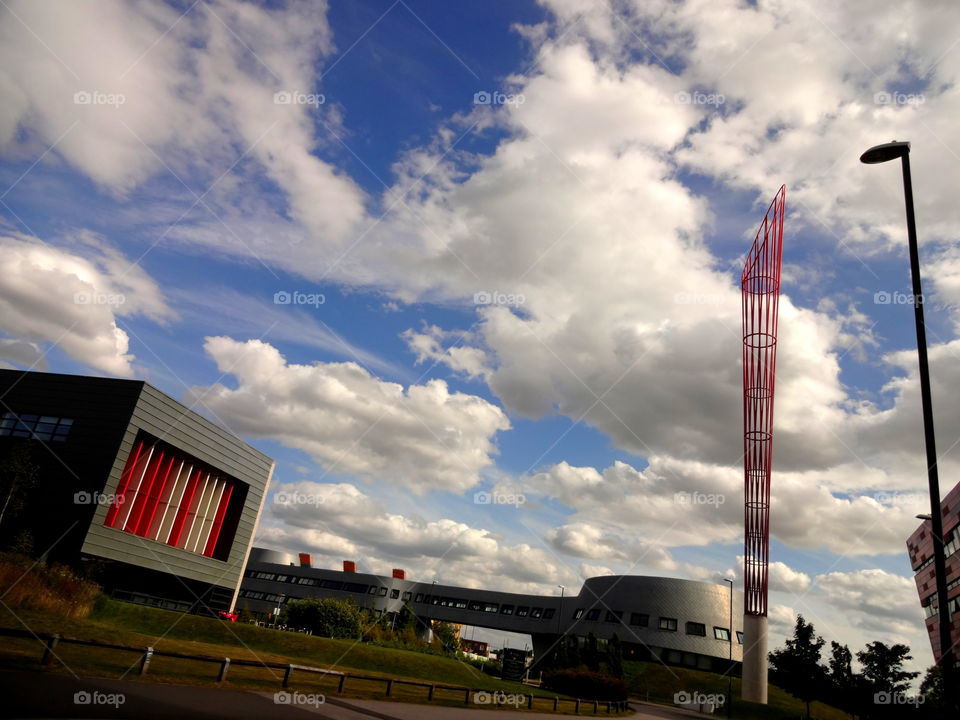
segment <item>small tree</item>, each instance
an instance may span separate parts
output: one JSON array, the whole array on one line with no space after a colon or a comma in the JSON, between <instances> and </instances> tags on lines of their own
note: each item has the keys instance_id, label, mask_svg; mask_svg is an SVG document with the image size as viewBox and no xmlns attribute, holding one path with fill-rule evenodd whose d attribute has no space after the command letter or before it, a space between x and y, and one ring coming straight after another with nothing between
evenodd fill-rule
<instances>
[{"instance_id":1,"label":"small tree","mask_svg":"<svg viewBox=\"0 0 960 720\"><path fill-rule=\"evenodd\" d=\"M825 642L823 638L815 635L814 626L804 620L803 615L798 615L793 638L786 641L786 647L769 654L774 682L806 704L806 717L810 718L810 703L821 695L825 687L826 671L821 662L821 652Z\"/></svg>"},{"instance_id":2,"label":"small tree","mask_svg":"<svg viewBox=\"0 0 960 720\"><path fill-rule=\"evenodd\" d=\"M21 533L12 532L11 526L15 524L28 495L36 483L40 468L34 459L32 447L28 441L20 441L11 444L0 460L0 533L5 532L14 539L14 550L23 551L25 543ZM32 546L32 538L28 545Z\"/></svg>"},{"instance_id":3,"label":"small tree","mask_svg":"<svg viewBox=\"0 0 960 720\"><path fill-rule=\"evenodd\" d=\"M829 698L832 705L853 715L853 711L856 706L855 700L859 690L857 677L852 671L852 654L847 646L831 640L831 653L828 663L829 672L828 676Z\"/></svg>"},{"instance_id":4,"label":"small tree","mask_svg":"<svg viewBox=\"0 0 960 720\"><path fill-rule=\"evenodd\" d=\"M878 641L867 644L864 650L857 653L857 659L861 663L867 707L873 707L870 717L893 717L903 712L903 705L894 701L895 696L904 694L909 688L910 681L918 676L919 672L908 672L903 669L903 663L912 659L909 646L901 644L887 645Z\"/></svg>"},{"instance_id":5,"label":"small tree","mask_svg":"<svg viewBox=\"0 0 960 720\"><path fill-rule=\"evenodd\" d=\"M359 638L361 634L361 618L359 609L352 600L338 600L330 598L322 599L304 599L290 602L287 607L287 623L291 626L311 631L314 635L335 638Z\"/></svg>"},{"instance_id":6,"label":"small tree","mask_svg":"<svg viewBox=\"0 0 960 720\"><path fill-rule=\"evenodd\" d=\"M459 646L459 642L458 635L454 627L449 623L436 620L433 624L433 635L442 650L443 653L449 655L455 655Z\"/></svg>"}]
</instances>

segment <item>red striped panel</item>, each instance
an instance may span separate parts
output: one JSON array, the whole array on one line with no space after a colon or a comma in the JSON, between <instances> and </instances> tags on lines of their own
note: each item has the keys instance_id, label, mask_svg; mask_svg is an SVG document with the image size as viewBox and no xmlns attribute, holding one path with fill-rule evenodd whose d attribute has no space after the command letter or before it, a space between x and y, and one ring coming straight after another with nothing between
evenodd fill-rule
<instances>
[{"instance_id":1,"label":"red striped panel","mask_svg":"<svg viewBox=\"0 0 960 720\"><path fill-rule=\"evenodd\" d=\"M145 537L157 511L158 506L174 465L177 460L176 456L171 454L165 471L160 471L155 480L151 485L148 496L140 517L133 532L140 536Z\"/></svg>"},{"instance_id":2,"label":"red striped panel","mask_svg":"<svg viewBox=\"0 0 960 720\"><path fill-rule=\"evenodd\" d=\"M215 515L214 520L207 543L203 551L203 555L212 557L223 525L223 521L228 507L233 489L233 483L227 480L227 484L224 490L218 507Z\"/></svg>"},{"instance_id":3,"label":"red striped panel","mask_svg":"<svg viewBox=\"0 0 960 720\"><path fill-rule=\"evenodd\" d=\"M194 472L180 502L177 515L171 530L170 536L167 541L167 545L177 546L195 494L203 476L203 472L199 469Z\"/></svg>"},{"instance_id":4,"label":"red striped panel","mask_svg":"<svg viewBox=\"0 0 960 720\"><path fill-rule=\"evenodd\" d=\"M162 450L152 456L144 474L144 478L141 482L136 495L132 500L134 503L122 529L127 532L136 533L137 526L145 508L148 504L151 489L155 483L164 459L164 454Z\"/></svg>"},{"instance_id":5,"label":"red striped panel","mask_svg":"<svg viewBox=\"0 0 960 720\"><path fill-rule=\"evenodd\" d=\"M115 502L110 505L105 521L105 526L112 527L115 525L122 503L119 499L124 497L131 478L145 444L143 441L138 441L133 450L129 456L116 490L115 497Z\"/></svg>"}]
</instances>

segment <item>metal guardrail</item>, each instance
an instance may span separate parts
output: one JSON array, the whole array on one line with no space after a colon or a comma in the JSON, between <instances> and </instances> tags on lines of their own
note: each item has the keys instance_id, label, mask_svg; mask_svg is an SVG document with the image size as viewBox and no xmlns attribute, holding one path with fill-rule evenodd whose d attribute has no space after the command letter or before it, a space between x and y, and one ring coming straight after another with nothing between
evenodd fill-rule
<instances>
[{"instance_id":1,"label":"metal guardrail","mask_svg":"<svg viewBox=\"0 0 960 720\"><path fill-rule=\"evenodd\" d=\"M56 648L61 644L70 644L131 652L140 654L140 675L146 674L154 657L164 657L214 663L220 665L216 680L219 684L225 680L231 666L259 667L283 670L282 688L289 688L294 671L338 677L337 693L343 693L347 679L385 683L385 697L391 697L394 686L404 685L425 688L427 701L433 701L437 690L464 693L464 704L468 705L480 695L488 697L490 702L477 702L478 705L502 706L508 696L525 698L527 709L534 709L534 700L545 700L552 703L552 711L559 711L561 703L573 703L575 712L580 715L582 707L596 715L603 707L606 713L625 712L628 708L628 701L601 701L576 698L572 699L526 693L509 694L502 691L432 683L379 676L362 675L290 663L276 663L253 660L223 658L157 650L152 647L139 647L75 638L58 634L36 633L24 630L0 628L0 636L15 637L38 640L45 646L39 664L50 667L56 656Z\"/></svg>"}]
</instances>

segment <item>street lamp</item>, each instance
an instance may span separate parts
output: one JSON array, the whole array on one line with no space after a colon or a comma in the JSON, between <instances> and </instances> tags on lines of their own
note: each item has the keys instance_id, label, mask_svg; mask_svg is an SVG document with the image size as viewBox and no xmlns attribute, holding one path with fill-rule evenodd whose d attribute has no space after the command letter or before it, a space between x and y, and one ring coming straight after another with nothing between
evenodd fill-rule
<instances>
[{"instance_id":1,"label":"street lamp","mask_svg":"<svg viewBox=\"0 0 960 720\"><path fill-rule=\"evenodd\" d=\"M558 635L560 634L561 622L562 622L563 602L565 587L563 584L556 586L561 590L561 594L557 625Z\"/></svg>"},{"instance_id":2,"label":"street lamp","mask_svg":"<svg viewBox=\"0 0 960 720\"><path fill-rule=\"evenodd\" d=\"M729 658L727 674L728 674L728 692L726 701L727 707L727 716L732 718L732 653L734 629L733 624L733 587L734 579L723 578L723 582L729 583L729 630L728 634L729 648L728 658Z\"/></svg>"},{"instance_id":3,"label":"street lamp","mask_svg":"<svg viewBox=\"0 0 960 720\"><path fill-rule=\"evenodd\" d=\"M951 645L950 616L947 595L940 493L939 485L925 325L911 174L909 161L910 143L894 141L867 149L859 159L866 164L877 164L901 158L912 282L922 408L931 513L929 517L933 539L934 569L939 609L939 628L944 698L948 708L953 707L954 690L952 686L953 650Z\"/></svg>"}]
</instances>

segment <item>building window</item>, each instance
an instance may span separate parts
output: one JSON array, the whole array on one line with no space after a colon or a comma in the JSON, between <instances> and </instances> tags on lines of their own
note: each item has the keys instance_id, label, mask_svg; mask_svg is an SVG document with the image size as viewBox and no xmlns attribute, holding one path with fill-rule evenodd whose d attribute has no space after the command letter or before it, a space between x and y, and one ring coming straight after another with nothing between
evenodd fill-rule
<instances>
[{"instance_id":1,"label":"building window","mask_svg":"<svg viewBox=\"0 0 960 720\"><path fill-rule=\"evenodd\" d=\"M385 597L387 594L387 589L385 586L381 586L378 590L378 596L381 597Z\"/></svg>"},{"instance_id":2,"label":"building window","mask_svg":"<svg viewBox=\"0 0 960 720\"><path fill-rule=\"evenodd\" d=\"M349 592L354 593L365 594L367 591L367 585L355 583L345 582L343 585L343 590Z\"/></svg>"},{"instance_id":3,"label":"building window","mask_svg":"<svg viewBox=\"0 0 960 720\"><path fill-rule=\"evenodd\" d=\"M509 615L513 614L515 609L513 605L505 604L501 606L500 614Z\"/></svg>"},{"instance_id":4,"label":"building window","mask_svg":"<svg viewBox=\"0 0 960 720\"><path fill-rule=\"evenodd\" d=\"M730 632L728 628L718 627L713 628L715 639L716 639L728 642L730 641Z\"/></svg>"},{"instance_id":5,"label":"building window","mask_svg":"<svg viewBox=\"0 0 960 720\"><path fill-rule=\"evenodd\" d=\"M414 598L414 602L419 603L423 601L424 594L422 593L417 593Z\"/></svg>"},{"instance_id":6,"label":"building window","mask_svg":"<svg viewBox=\"0 0 960 720\"><path fill-rule=\"evenodd\" d=\"M677 629L677 619L673 618L661 617L660 616L658 626L660 630L673 631L675 632Z\"/></svg>"},{"instance_id":7,"label":"building window","mask_svg":"<svg viewBox=\"0 0 960 720\"><path fill-rule=\"evenodd\" d=\"M607 610L605 618L605 622L618 622L622 621L623 611L618 610L614 611Z\"/></svg>"},{"instance_id":8,"label":"building window","mask_svg":"<svg viewBox=\"0 0 960 720\"><path fill-rule=\"evenodd\" d=\"M636 626L647 627L649 623L649 615L633 612L630 617L630 625Z\"/></svg>"},{"instance_id":9,"label":"building window","mask_svg":"<svg viewBox=\"0 0 960 720\"><path fill-rule=\"evenodd\" d=\"M317 579L306 577L300 577L298 580L298 584L303 585L312 585L314 586L319 584Z\"/></svg>"},{"instance_id":10,"label":"building window","mask_svg":"<svg viewBox=\"0 0 960 720\"><path fill-rule=\"evenodd\" d=\"M402 601L406 602L411 600L412 594L410 591L407 591L402 593Z\"/></svg>"},{"instance_id":11,"label":"building window","mask_svg":"<svg viewBox=\"0 0 960 720\"><path fill-rule=\"evenodd\" d=\"M368 590L368 594L373 595L377 594L378 587L374 585L371 585Z\"/></svg>"},{"instance_id":12,"label":"building window","mask_svg":"<svg viewBox=\"0 0 960 720\"><path fill-rule=\"evenodd\" d=\"M262 579L271 581L275 581L277 578L276 574L272 573L265 572L259 571L254 571L251 577L258 579Z\"/></svg>"},{"instance_id":13,"label":"building window","mask_svg":"<svg viewBox=\"0 0 960 720\"><path fill-rule=\"evenodd\" d=\"M742 645L744 640L744 636L742 631L738 631L736 632L738 644Z\"/></svg>"},{"instance_id":14,"label":"building window","mask_svg":"<svg viewBox=\"0 0 960 720\"><path fill-rule=\"evenodd\" d=\"M461 609L467 609L467 601L464 599L454 599L454 607Z\"/></svg>"},{"instance_id":15,"label":"building window","mask_svg":"<svg viewBox=\"0 0 960 720\"><path fill-rule=\"evenodd\" d=\"M529 613L529 606L521 606L517 608L516 615L520 617L527 617Z\"/></svg>"},{"instance_id":16,"label":"building window","mask_svg":"<svg viewBox=\"0 0 960 720\"><path fill-rule=\"evenodd\" d=\"M342 590L344 585L342 581L328 580L324 580L319 583L322 588L326 589L335 590Z\"/></svg>"},{"instance_id":17,"label":"building window","mask_svg":"<svg viewBox=\"0 0 960 720\"><path fill-rule=\"evenodd\" d=\"M127 461L109 505L104 522L106 526L191 552L220 560L227 560L246 497L247 486L169 445L141 432L130 451Z\"/></svg>"},{"instance_id":18,"label":"building window","mask_svg":"<svg viewBox=\"0 0 960 720\"><path fill-rule=\"evenodd\" d=\"M546 608L543 613L543 619L548 620L553 618L555 614L555 608Z\"/></svg>"},{"instance_id":19,"label":"building window","mask_svg":"<svg viewBox=\"0 0 960 720\"><path fill-rule=\"evenodd\" d=\"M586 621L598 621L600 614L600 609L595 608L590 610L586 614Z\"/></svg>"},{"instance_id":20,"label":"building window","mask_svg":"<svg viewBox=\"0 0 960 720\"><path fill-rule=\"evenodd\" d=\"M469 610L474 611L480 611L482 608L482 604L478 601L471 601L469 604Z\"/></svg>"},{"instance_id":21,"label":"building window","mask_svg":"<svg viewBox=\"0 0 960 720\"><path fill-rule=\"evenodd\" d=\"M485 603L483 609L484 612L491 613L497 613L499 609L499 603Z\"/></svg>"},{"instance_id":22,"label":"building window","mask_svg":"<svg viewBox=\"0 0 960 720\"><path fill-rule=\"evenodd\" d=\"M398 589L391 589L390 594L390 598L393 599L398 599L400 596L400 590Z\"/></svg>"},{"instance_id":23,"label":"building window","mask_svg":"<svg viewBox=\"0 0 960 720\"><path fill-rule=\"evenodd\" d=\"M686 634L691 635L705 637L706 635L706 629L705 624L694 622L686 622Z\"/></svg>"},{"instance_id":24,"label":"building window","mask_svg":"<svg viewBox=\"0 0 960 720\"><path fill-rule=\"evenodd\" d=\"M48 416L41 416L30 414L17 415L13 412L6 412L0 419L0 436L5 436L38 439L38 440L63 442L67 437L74 421L70 419Z\"/></svg>"},{"instance_id":25,"label":"building window","mask_svg":"<svg viewBox=\"0 0 960 720\"><path fill-rule=\"evenodd\" d=\"M542 615L543 609L541 608L535 607L531 609L530 618L539 619Z\"/></svg>"},{"instance_id":26,"label":"building window","mask_svg":"<svg viewBox=\"0 0 960 720\"><path fill-rule=\"evenodd\" d=\"M585 610L584 608L577 608L574 614L574 618L575 620L579 620L583 615Z\"/></svg>"}]
</instances>

